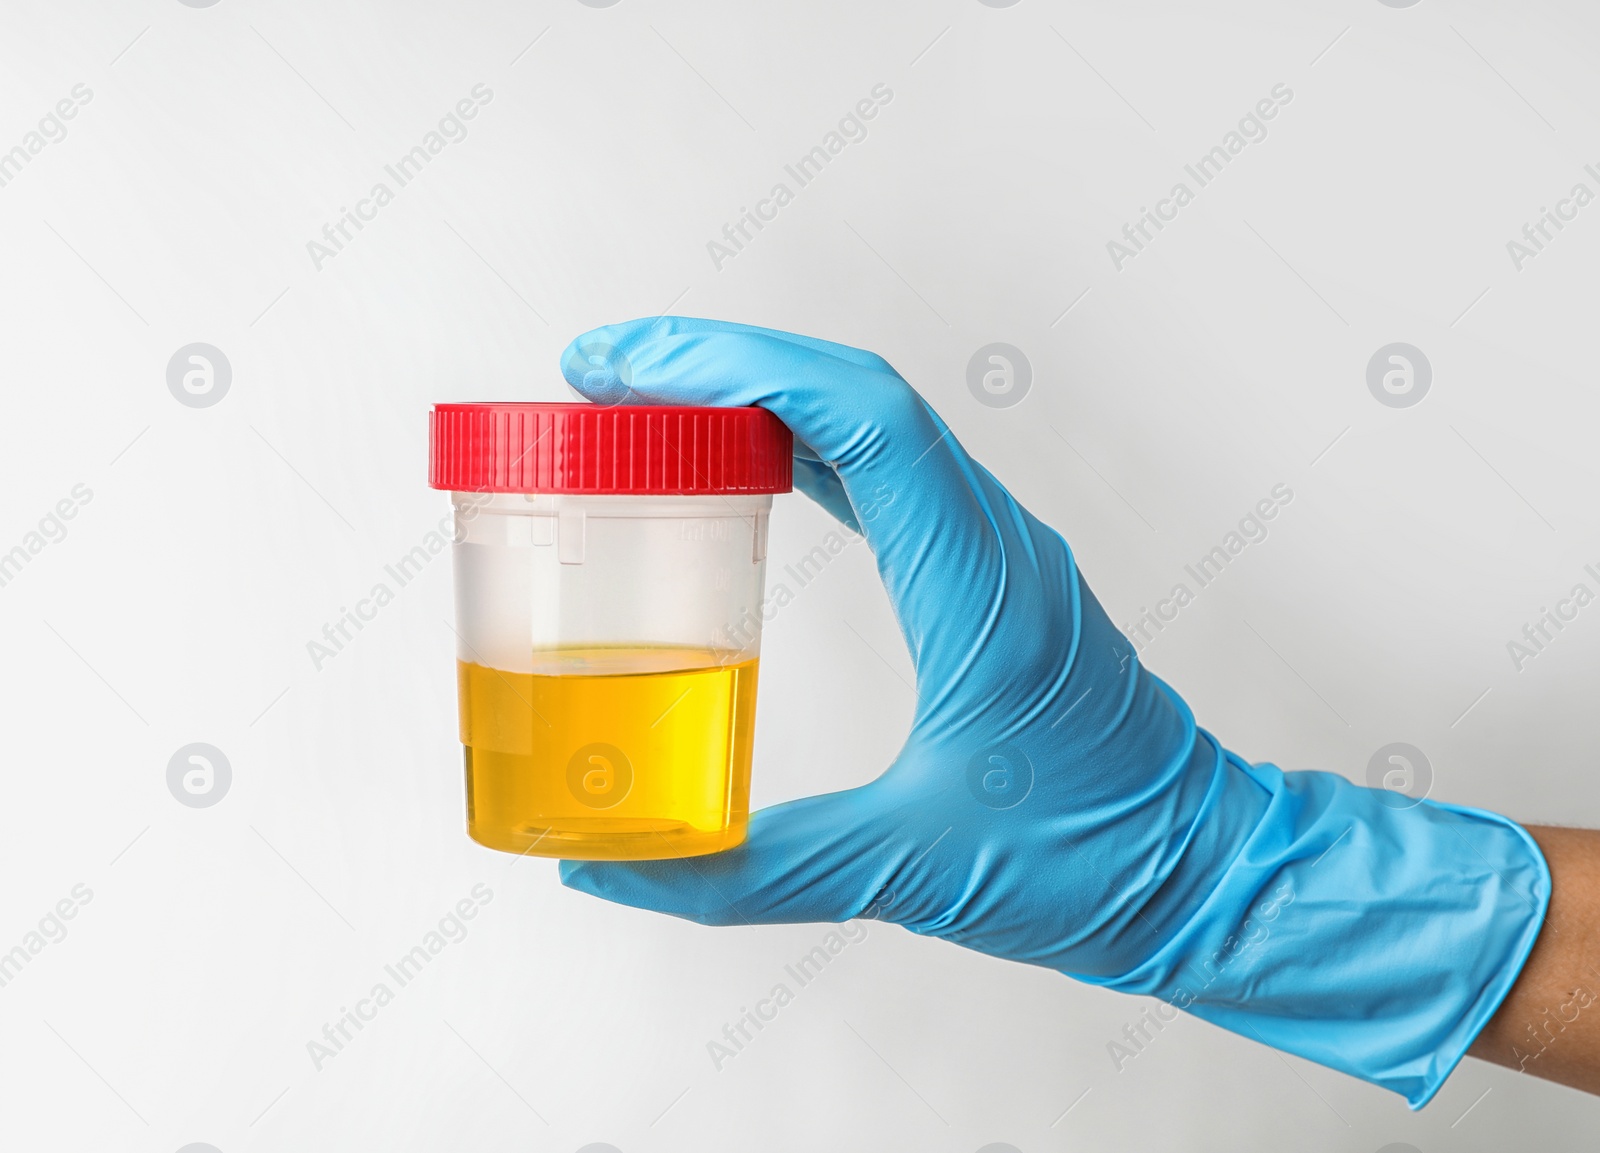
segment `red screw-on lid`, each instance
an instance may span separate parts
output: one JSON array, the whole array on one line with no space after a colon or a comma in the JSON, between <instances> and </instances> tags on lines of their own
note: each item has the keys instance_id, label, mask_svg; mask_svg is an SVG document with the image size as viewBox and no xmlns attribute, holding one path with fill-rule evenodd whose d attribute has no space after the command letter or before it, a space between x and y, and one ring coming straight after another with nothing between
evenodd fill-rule
<instances>
[{"instance_id":1,"label":"red screw-on lid","mask_svg":"<svg viewBox=\"0 0 1600 1153\"><path fill-rule=\"evenodd\" d=\"M501 404L438 404L429 412L429 486L452 491L589 494L767 494L791 491L793 438L789 429L769 411L756 407L616 406L576 403L509 403Z\"/></svg>"}]
</instances>

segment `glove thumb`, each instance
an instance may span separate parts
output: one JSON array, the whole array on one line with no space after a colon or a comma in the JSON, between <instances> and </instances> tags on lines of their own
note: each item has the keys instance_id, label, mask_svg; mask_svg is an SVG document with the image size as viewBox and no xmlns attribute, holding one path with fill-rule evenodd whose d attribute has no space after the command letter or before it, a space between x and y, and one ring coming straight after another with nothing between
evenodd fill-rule
<instances>
[{"instance_id":1,"label":"glove thumb","mask_svg":"<svg viewBox=\"0 0 1600 1153\"><path fill-rule=\"evenodd\" d=\"M746 842L729 851L698 857L629 862L561 861L560 876L565 886L619 903L711 925L841 922L865 913L888 884L893 865L880 844L884 827L880 794L875 782L854 789L800 799L757 811L750 818Z\"/></svg>"}]
</instances>

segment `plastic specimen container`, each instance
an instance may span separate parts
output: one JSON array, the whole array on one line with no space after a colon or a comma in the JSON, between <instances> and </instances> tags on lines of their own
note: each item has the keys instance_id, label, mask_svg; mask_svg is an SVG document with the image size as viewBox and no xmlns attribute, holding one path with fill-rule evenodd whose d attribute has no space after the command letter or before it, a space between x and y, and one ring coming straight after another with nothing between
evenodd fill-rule
<instances>
[{"instance_id":1,"label":"plastic specimen container","mask_svg":"<svg viewBox=\"0 0 1600 1153\"><path fill-rule=\"evenodd\" d=\"M746 836L771 495L791 490L793 438L766 409L516 403L435 405L430 415L430 485L450 492L456 516L453 550L460 736L465 752L468 833L479 844L513 853L580 859L648 859L706 854L732 848Z\"/></svg>"}]
</instances>

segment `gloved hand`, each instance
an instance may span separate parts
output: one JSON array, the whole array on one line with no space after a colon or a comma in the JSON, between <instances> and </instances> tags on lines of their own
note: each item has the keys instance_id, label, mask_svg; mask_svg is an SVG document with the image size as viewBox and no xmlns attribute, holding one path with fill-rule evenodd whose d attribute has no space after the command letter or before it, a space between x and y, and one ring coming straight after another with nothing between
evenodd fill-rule
<instances>
[{"instance_id":1,"label":"gloved hand","mask_svg":"<svg viewBox=\"0 0 1600 1153\"><path fill-rule=\"evenodd\" d=\"M576 340L563 358L570 384L602 403L763 405L796 433L796 484L869 542L915 664L919 703L904 748L879 778L858 788L781 804L752 814L746 844L710 858L629 863L562 862L565 884L615 901L712 924L826 921L872 916L1000 957L1049 967L1090 983L1158 997L1221 1026L1398 1091L1418 1108L1437 1090L1509 990L1538 933L1549 896L1549 871L1530 837L1506 818L1427 801L1407 809L1335 775L1248 765L1199 727L1179 694L1146 670L1094 598L1062 536L1021 507L887 362L873 354L801 336L712 321L661 317L598 329ZM597 369L581 351L609 345L612 369Z\"/></svg>"}]
</instances>

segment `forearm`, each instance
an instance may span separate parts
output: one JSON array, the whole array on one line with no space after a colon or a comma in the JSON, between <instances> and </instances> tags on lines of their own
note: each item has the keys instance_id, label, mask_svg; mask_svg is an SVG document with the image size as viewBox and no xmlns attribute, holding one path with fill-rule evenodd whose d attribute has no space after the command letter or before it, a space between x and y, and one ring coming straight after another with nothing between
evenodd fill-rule
<instances>
[{"instance_id":1,"label":"forearm","mask_svg":"<svg viewBox=\"0 0 1600 1153\"><path fill-rule=\"evenodd\" d=\"M1542 827L1528 827L1546 857L1552 879L1551 901L1543 930L1510 994L1470 1050L1470 1055L1593 1093L1600 1093L1600 831Z\"/></svg>"}]
</instances>

